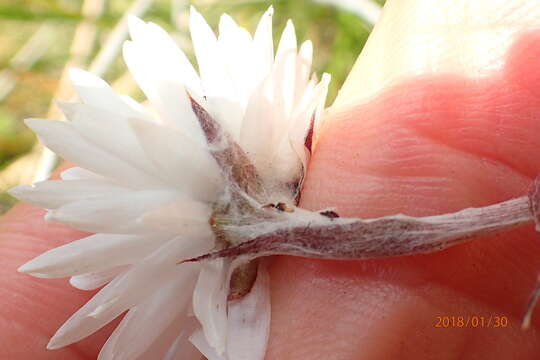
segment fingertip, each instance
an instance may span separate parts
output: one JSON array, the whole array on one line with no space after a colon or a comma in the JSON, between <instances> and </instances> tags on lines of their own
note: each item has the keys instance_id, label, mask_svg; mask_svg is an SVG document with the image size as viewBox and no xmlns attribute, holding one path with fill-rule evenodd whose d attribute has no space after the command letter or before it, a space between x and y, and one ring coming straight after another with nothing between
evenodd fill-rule
<instances>
[{"instance_id":1,"label":"fingertip","mask_svg":"<svg viewBox=\"0 0 540 360\"><path fill-rule=\"evenodd\" d=\"M505 72L509 82L520 88L520 92L525 96L529 95L533 97L530 101L540 102L540 68L537 64L540 57L540 30L522 32L509 50L506 62Z\"/></svg>"}]
</instances>

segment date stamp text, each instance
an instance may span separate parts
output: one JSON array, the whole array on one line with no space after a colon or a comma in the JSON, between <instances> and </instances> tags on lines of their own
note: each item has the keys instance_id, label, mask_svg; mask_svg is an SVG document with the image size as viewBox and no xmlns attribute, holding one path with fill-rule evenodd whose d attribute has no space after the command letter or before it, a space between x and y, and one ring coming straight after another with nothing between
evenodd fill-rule
<instances>
[{"instance_id":1,"label":"date stamp text","mask_svg":"<svg viewBox=\"0 0 540 360\"><path fill-rule=\"evenodd\" d=\"M509 321L507 316L499 315L481 316L483 315L465 315L461 316L435 316L435 320L434 327L437 328L505 328L509 326Z\"/></svg>"}]
</instances>

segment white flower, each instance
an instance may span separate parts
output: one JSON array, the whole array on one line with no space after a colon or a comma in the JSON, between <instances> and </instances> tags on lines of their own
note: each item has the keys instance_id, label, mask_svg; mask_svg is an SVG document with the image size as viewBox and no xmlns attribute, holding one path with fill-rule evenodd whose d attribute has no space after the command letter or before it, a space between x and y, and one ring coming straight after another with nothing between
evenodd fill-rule
<instances>
[{"instance_id":1,"label":"white flower","mask_svg":"<svg viewBox=\"0 0 540 360\"><path fill-rule=\"evenodd\" d=\"M132 40L124 44L124 58L131 72L155 111L150 112L129 97L116 94L104 81L80 70L71 70L71 79L82 103L60 104L69 122L29 119L27 123L47 146L64 158L80 166L63 172L61 181L48 181L12 189L11 193L21 199L48 209L46 218L96 234L49 251L22 266L19 271L46 278L71 277L70 283L77 288L88 290L105 286L61 327L48 344L51 349L66 346L91 334L127 310L127 314L101 351L99 359L200 359L200 352L210 359L255 360L264 358L270 318L267 273L261 265L251 292L241 299L227 301L233 264L227 258L210 262L177 264L180 260L198 256L223 246L216 238L217 231L210 224L225 205L232 203L238 194L249 201L294 203L305 170L313 129L319 126L320 112L324 106L329 78L326 73L318 84L310 78L312 44L307 40L298 52L293 24L288 22L274 57L270 8L263 16L253 37L226 15L221 16L218 38L198 12L191 10L190 28L199 70L198 74L174 41L157 25L131 17L129 25ZM250 194L250 172L235 173L236 168L222 159L232 144L239 144L256 170L258 188ZM193 109L198 103L224 131L214 143L209 138L209 132ZM224 214L237 217L238 211ZM245 189L237 183L246 180ZM226 239L230 244L242 240Z\"/></svg>"}]
</instances>

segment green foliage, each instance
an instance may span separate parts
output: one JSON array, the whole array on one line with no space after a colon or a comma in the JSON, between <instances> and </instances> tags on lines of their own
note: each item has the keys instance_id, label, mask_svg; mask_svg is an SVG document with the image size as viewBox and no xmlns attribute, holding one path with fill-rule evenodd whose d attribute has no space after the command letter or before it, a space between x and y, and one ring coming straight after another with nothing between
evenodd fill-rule
<instances>
[{"instance_id":1,"label":"green foliage","mask_svg":"<svg viewBox=\"0 0 540 360\"><path fill-rule=\"evenodd\" d=\"M21 153L28 151L31 147L34 140L34 135L21 126L21 122L14 116L14 114L5 109L0 109L0 167L1 167L14 157Z\"/></svg>"}]
</instances>

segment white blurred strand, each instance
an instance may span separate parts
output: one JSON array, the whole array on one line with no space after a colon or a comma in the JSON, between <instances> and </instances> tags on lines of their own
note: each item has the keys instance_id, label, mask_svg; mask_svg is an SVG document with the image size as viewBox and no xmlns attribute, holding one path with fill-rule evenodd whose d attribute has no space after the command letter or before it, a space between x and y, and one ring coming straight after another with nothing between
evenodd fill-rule
<instances>
[{"instance_id":1,"label":"white blurred strand","mask_svg":"<svg viewBox=\"0 0 540 360\"><path fill-rule=\"evenodd\" d=\"M11 92L15 87L17 80L17 76L15 70L28 70L44 55L54 39L54 25L49 22L44 22L34 33L28 40L16 53L9 62L9 67L0 71L0 102L4 100Z\"/></svg>"},{"instance_id":2,"label":"white blurred strand","mask_svg":"<svg viewBox=\"0 0 540 360\"><path fill-rule=\"evenodd\" d=\"M314 0L315 2L327 4L332 5L338 8L354 13L372 26L375 25L380 16L381 11L381 7L378 3L373 0Z\"/></svg>"},{"instance_id":3,"label":"white blurred strand","mask_svg":"<svg viewBox=\"0 0 540 360\"><path fill-rule=\"evenodd\" d=\"M172 10L171 13L171 20L174 25L179 29L186 26L183 24L181 20L182 16L182 14L187 13L188 7L188 1L184 0L172 0L171 3Z\"/></svg>"},{"instance_id":4,"label":"white blurred strand","mask_svg":"<svg viewBox=\"0 0 540 360\"><path fill-rule=\"evenodd\" d=\"M7 68L0 70L0 102L4 100L14 89L17 81L17 77L12 69Z\"/></svg>"},{"instance_id":5,"label":"white blurred strand","mask_svg":"<svg viewBox=\"0 0 540 360\"><path fill-rule=\"evenodd\" d=\"M104 45L89 67L89 71L102 78L102 76L117 57L124 41L127 37L128 33L127 18L129 14L139 17L145 13L152 4L154 0L137 0L132 5L126 12L126 13L115 27L107 39Z\"/></svg>"},{"instance_id":6,"label":"white blurred strand","mask_svg":"<svg viewBox=\"0 0 540 360\"><path fill-rule=\"evenodd\" d=\"M41 24L37 31L32 35L28 41L24 44L10 61L10 66L15 69L22 70L26 70L30 68L45 54L53 40L56 27L56 25L51 22L46 22Z\"/></svg>"}]
</instances>

